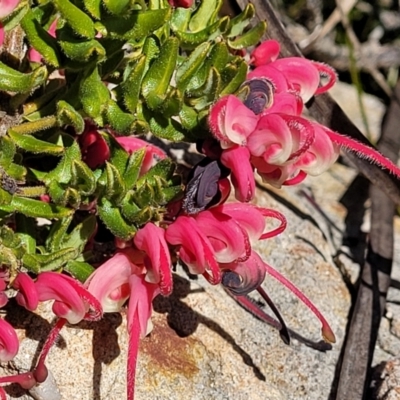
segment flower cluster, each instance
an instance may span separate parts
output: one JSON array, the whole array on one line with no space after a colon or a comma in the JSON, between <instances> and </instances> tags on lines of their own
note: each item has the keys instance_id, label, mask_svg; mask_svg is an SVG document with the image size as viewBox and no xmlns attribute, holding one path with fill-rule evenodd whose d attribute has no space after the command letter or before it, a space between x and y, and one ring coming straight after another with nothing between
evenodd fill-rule
<instances>
[{"instance_id":1,"label":"flower cluster","mask_svg":"<svg viewBox=\"0 0 400 400\"><path fill-rule=\"evenodd\" d=\"M231 170L232 181L236 189L236 198L241 201L250 201L254 196L254 169L265 182L277 187L284 185L294 185L303 181L307 175L319 175L328 169L338 158L340 147L345 147L356 152L361 152L366 157L396 173L391 163L373 149L338 134L318 123L307 119L301 115L305 104L311 97L325 92L335 83L336 77L335 72L328 65L297 57L279 58L280 44L273 39L264 42L252 52L249 62L252 68L237 95L228 95L220 99L210 110L209 123L212 134L219 142L221 148L220 157L222 163Z\"/></svg>"}]
</instances>

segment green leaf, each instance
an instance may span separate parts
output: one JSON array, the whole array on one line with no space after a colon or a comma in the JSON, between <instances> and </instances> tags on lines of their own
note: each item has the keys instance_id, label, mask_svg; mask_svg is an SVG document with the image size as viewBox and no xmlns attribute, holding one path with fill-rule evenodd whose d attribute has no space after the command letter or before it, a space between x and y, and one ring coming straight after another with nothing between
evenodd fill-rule
<instances>
[{"instance_id":1,"label":"green leaf","mask_svg":"<svg viewBox=\"0 0 400 400\"><path fill-rule=\"evenodd\" d=\"M57 102L57 121L59 126L63 126L65 125L72 126L75 130L78 135L83 133L85 126L84 120L78 111L68 103L65 101L61 100Z\"/></svg>"},{"instance_id":2,"label":"green leaf","mask_svg":"<svg viewBox=\"0 0 400 400\"><path fill-rule=\"evenodd\" d=\"M146 152L146 148L142 148L132 153L130 157L125 171L123 175L123 180L127 189L131 189L135 184L139 176L141 168Z\"/></svg>"},{"instance_id":3,"label":"green leaf","mask_svg":"<svg viewBox=\"0 0 400 400\"><path fill-rule=\"evenodd\" d=\"M206 58L209 51L211 44L208 42L206 42L201 44L181 63L177 69L176 73L176 77L177 85L178 89L184 92L186 88L193 76L199 69L204 62Z\"/></svg>"},{"instance_id":4,"label":"green leaf","mask_svg":"<svg viewBox=\"0 0 400 400\"><path fill-rule=\"evenodd\" d=\"M252 46L256 45L261 39L266 31L267 25L265 21L260 21L259 23L247 32L233 40L228 39L228 45L233 49L238 50Z\"/></svg>"},{"instance_id":5,"label":"green leaf","mask_svg":"<svg viewBox=\"0 0 400 400\"><path fill-rule=\"evenodd\" d=\"M102 45L96 39L84 40L75 38L69 31L70 30L65 27L59 30L58 42L65 55L72 60L80 62L86 62L94 56L96 57L97 62L102 62L106 57L106 51Z\"/></svg>"},{"instance_id":6,"label":"green leaf","mask_svg":"<svg viewBox=\"0 0 400 400\"><path fill-rule=\"evenodd\" d=\"M22 259L24 266L30 269L36 269L39 267L40 272L47 271L52 271L56 270L61 267L70 260L76 258L79 254L79 249L75 248L65 248L49 254L25 254Z\"/></svg>"},{"instance_id":7,"label":"green leaf","mask_svg":"<svg viewBox=\"0 0 400 400\"><path fill-rule=\"evenodd\" d=\"M181 122L183 127L188 130L192 130L196 128L198 124L198 114L196 110L192 107L190 107L185 104L184 104L179 114L179 118Z\"/></svg>"},{"instance_id":8,"label":"green leaf","mask_svg":"<svg viewBox=\"0 0 400 400\"><path fill-rule=\"evenodd\" d=\"M119 209L113 206L109 201L102 197L98 207L98 212L101 219L110 231L117 237L124 240L128 240L132 238L137 230L134 225L129 225L122 216Z\"/></svg>"},{"instance_id":9,"label":"green leaf","mask_svg":"<svg viewBox=\"0 0 400 400\"><path fill-rule=\"evenodd\" d=\"M229 77L228 83L224 86L224 83L222 84L223 88L220 93L220 97L225 95L234 93L240 86L245 80L248 72L248 67L247 63L242 59L238 67L234 67L229 71L232 73ZM224 75L226 75L228 71L223 71L221 75L222 79L226 82L226 79L224 79Z\"/></svg>"},{"instance_id":10,"label":"green leaf","mask_svg":"<svg viewBox=\"0 0 400 400\"><path fill-rule=\"evenodd\" d=\"M40 140L30 135L25 135L15 132L11 129L9 129L9 135L18 147L22 148L23 150L37 154L42 154L40 153L47 154L58 155L64 153L64 147Z\"/></svg>"},{"instance_id":11,"label":"green leaf","mask_svg":"<svg viewBox=\"0 0 400 400\"><path fill-rule=\"evenodd\" d=\"M152 63L142 82L142 93L148 105L152 110L157 109L162 104L165 99L167 90L169 86L172 75L175 69L178 54L179 42L175 37L171 37L162 45L159 57Z\"/></svg>"},{"instance_id":12,"label":"green leaf","mask_svg":"<svg viewBox=\"0 0 400 400\"><path fill-rule=\"evenodd\" d=\"M180 123L174 119L170 118L166 118L162 115L151 111L143 107L143 115L149 125L151 132L157 137L177 142L181 141L185 141L188 132L184 129Z\"/></svg>"},{"instance_id":13,"label":"green leaf","mask_svg":"<svg viewBox=\"0 0 400 400\"><path fill-rule=\"evenodd\" d=\"M139 206L135 203L135 199L136 197L133 190L129 190L122 202L121 207L121 211L123 215L129 222L133 223L137 222L137 218L141 210Z\"/></svg>"},{"instance_id":14,"label":"green leaf","mask_svg":"<svg viewBox=\"0 0 400 400\"><path fill-rule=\"evenodd\" d=\"M138 182L138 186L141 186L145 181L149 181L154 183L154 177L160 177L167 181L171 179L174 173L176 167L172 160L167 157L156 164L144 175L140 178Z\"/></svg>"},{"instance_id":15,"label":"green leaf","mask_svg":"<svg viewBox=\"0 0 400 400\"><path fill-rule=\"evenodd\" d=\"M49 233L46 239L45 246L49 252L53 252L58 250L62 247L62 243L69 227L71 222L72 222L73 216L68 216L57 221L53 222Z\"/></svg>"},{"instance_id":16,"label":"green leaf","mask_svg":"<svg viewBox=\"0 0 400 400\"><path fill-rule=\"evenodd\" d=\"M102 20L111 37L127 40L131 40L134 41L139 40L147 36L163 26L163 24L167 22L171 15L171 8L168 7L163 9L142 11L132 11L130 15L126 17L111 16Z\"/></svg>"},{"instance_id":17,"label":"green leaf","mask_svg":"<svg viewBox=\"0 0 400 400\"><path fill-rule=\"evenodd\" d=\"M215 68L211 68L209 72L208 76L205 82L202 87L197 90L198 91L193 92L195 97L188 102L192 105L196 108L195 109L200 111L210 104L214 102L217 98L221 90L221 78L218 72Z\"/></svg>"},{"instance_id":18,"label":"green leaf","mask_svg":"<svg viewBox=\"0 0 400 400\"><path fill-rule=\"evenodd\" d=\"M110 98L110 92L101 80L97 66L95 66L88 70L87 75L82 79L79 92L83 108L86 114L94 119L97 124L101 126L103 125L103 121L101 115L107 106Z\"/></svg>"},{"instance_id":19,"label":"green leaf","mask_svg":"<svg viewBox=\"0 0 400 400\"><path fill-rule=\"evenodd\" d=\"M100 18L101 20L101 0L83 0L83 2L85 9L89 12L92 17L99 20Z\"/></svg>"},{"instance_id":20,"label":"green leaf","mask_svg":"<svg viewBox=\"0 0 400 400\"><path fill-rule=\"evenodd\" d=\"M183 48L188 49L192 49L201 44L209 40L213 40L224 33L228 29L229 23L229 17L224 17L219 20L206 28L200 31L195 33L191 32L182 32L178 30L174 32L180 41Z\"/></svg>"},{"instance_id":21,"label":"green leaf","mask_svg":"<svg viewBox=\"0 0 400 400\"><path fill-rule=\"evenodd\" d=\"M62 242L62 248L75 248L79 249L79 252L82 252L87 242L93 235L95 231L97 224L95 215L91 215L82 222L75 227L70 234L65 236Z\"/></svg>"},{"instance_id":22,"label":"green leaf","mask_svg":"<svg viewBox=\"0 0 400 400\"><path fill-rule=\"evenodd\" d=\"M141 88L142 80L144 76L145 69L146 63L146 56L140 57L124 79L124 81L121 85L123 98L125 106L130 112L135 113L139 98Z\"/></svg>"},{"instance_id":23,"label":"green leaf","mask_svg":"<svg viewBox=\"0 0 400 400\"><path fill-rule=\"evenodd\" d=\"M110 156L109 163L116 167L121 177L124 173L129 159L129 155L127 151L120 145L114 137L106 133L102 133L103 137L109 145L110 151Z\"/></svg>"},{"instance_id":24,"label":"green leaf","mask_svg":"<svg viewBox=\"0 0 400 400\"><path fill-rule=\"evenodd\" d=\"M16 125L12 127L13 132L26 135L48 129L53 128L57 126L57 120L55 116L48 116L43 118L29 122L24 123L19 125Z\"/></svg>"},{"instance_id":25,"label":"green leaf","mask_svg":"<svg viewBox=\"0 0 400 400\"><path fill-rule=\"evenodd\" d=\"M230 21L229 28L226 35L229 38L235 37L243 33L243 31L250 23L255 14L255 8L253 4L249 3L241 13L232 19Z\"/></svg>"},{"instance_id":26,"label":"green leaf","mask_svg":"<svg viewBox=\"0 0 400 400\"><path fill-rule=\"evenodd\" d=\"M46 203L42 201L26 198L19 197L14 195L9 205L1 205L0 208L5 211L9 211L16 212L23 214L28 217L53 219L54 218L62 218L72 214L74 210L54 205L50 203Z\"/></svg>"},{"instance_id":27,"label":"green leaf","mask_svg":"<svg viewBox=\"0 0 400 400\"><path fill-rule=\"evenodd\" d=\"M121 198L125 191L125 185L121 175L116 167L110 163L106 161L106 171L105 169L107 181L106 188L106 197L110 200L113 198Z\"/></svg>"},{"instance_id":28,"label":"green leaf","mask_svg":"<svg viewBox=\"0 0 400 400\"><path fill-rule=\"evenodd\" d=\"M34 17L33 11L28 11L24 17L21 21L21 25L24 30L28 40L31 46L41 54L45 62L57 68L60 66L60 57L59 52L57 46L57 40L48 33L40 24Z\"/></svg>"},{"instance_id":29,"label":"green leaf","mask_svg":"<svg viewBox=\"0 0 400 400\"><path fill-rule=\"evenodd\" d=\"M48 192L53 202L60 206L64 206L68 204L75 208L79 208L81 201L81 197L80 192L76 189L72 187L65 187L64 185L60 185L57 181L52 181L48 186Z\"/></svg>"},{"instance_id":30,"label":"green leaf","mask_svg":"<svg viewBox=\"0 0 400 400\"><path fill-rule=\"evenodd\" d=\"M135 126L136 118L131 114L123 112L114 100L110 100L106 109L105 117L106 121L117 133L125 135L132 134L135 130Z\"/></svg>"},{"instance_id":31,"label":"green leaf","mask_svg":"<svg viewBox=\"0 0 400 400\"><path fill-rule=\"evenodd\" d=\"M17 228L18 235L25 248L27 253L34 253L36 249L36 236L37 234L36 229L36 225L34 219L25 217L24 215L18 214L15 217Z\"/></svg>"},{"instance_id":32,"label":"green leaf","mask_svg":"<svg viewBox=\"0 0 400 400\"><path fill-rule=\"evenodd\" d=\"M228 62L230 57L228 47L224 42L220 42L215 44L210 51L208 56L197 72L192 76L187 88L187 97L191 97L196 96L195 91L205 84L207 77L209 76L210 70L213 66L220 74L224 70Z\"/></svg>"},{"instance_id":33,"label":"green leaf","mask_svg":"<svg viewBox=\"0 0 400 400\"><path fill-rule=\"evenodd\" d=\"M14 142L7 136L3 136L0 141L0 164L3 168L7 168L12 162L16 153L16 147Z\"/></svg>"},{"instance_id":34,"label":"green leaf","mask_svg":"<svg viewBox=\"0 0 400 400\"><path fill-rule=\"evenodd\" d=\"M81 282L84 283L94 271L95 270L91 265L87 263L82 261L81 261L72 260L68 261L64 268L65 271L69 273Z\"/></svg>"},{"instance_id":35,"label":"green leaf","mask_svg":"<svg viewBox=\"0 0 400 400\"><path fill-rule=\"evenodd\" d=\"M87 196L93 194L96 188L96 178L92 170L88 167L86 163L80 160L72 160L72 177L71 182L79 191L82 195Z\"/></svg>"},{"instance_id":36,"label":"green leaf","mask_svg":"<svg viewBox=\"0 0 400 400\"><path fill-rule=\"evenodd\" d=\"M48 185L53 180L60 183L69 183L72 175L72 164L74 160L81 160L81 154L79 146L77 142L71 138L73 143L65 149L64 155L59 163L56 168L48 173L43 177L43 181Z\"/></svg>"},{"instance_id":37,"label":"green leaf","mask_svg":"<svg viewBox=\"0 0 400 400\"><path fill-rule=\"evenodd\" d=\"M48 74L46 67L42 66L34 70L33 72L25 74L13 69L0 61L0 90L21 93L26 93L31 92L46 81Z\"/></svg>"},{"instance_id":38,"label":"green leaf","mask_svg":"<svg viewBox=\"0 0 400 400\"><path fill-rule=\"evenodd\" d=\"M223 3L223 0L202 0L196 12L193 16L190 21L189 26L190 31L195 32L201 31L206 28L212 23L214 23L218 15L218 13Z\"/></svg>"},{"instance_id":39,"label":"green leaf","mask_svg":"<svg viewBox=\"0 0 400 400\"><path fill-rule=\"evenodd\" d=\"M68 0L53 0L53 2L57 8L61 15L72 29L78 35L89 39L93 39L95 37L96 33L92 19L88 15L82 11Z\"/></svg>"},{"instance_id":40,"label":"green leaf","mask_svg":"<svg viewBox=\"0 0 400 400\"><path fill-rule=\"evenodd\" d=\"M112 14L119 15L126 13L131 2L130 0L103 0L103 2L108 11Z\"/></svg>"},{"instance_id":41,"label":"green leaf","mask_svg":"<svg viewBox=\"0 0 400 400\"><path fill-rule=\"evenodd\" d=\"M191 19L192 11L190 8L186 9L181 7L176 7L172 15L170 23L171 25L171 29L174 31L179 31L177 30L184 32L187 30L190 19Z\"/></svg>"}]
</instances>

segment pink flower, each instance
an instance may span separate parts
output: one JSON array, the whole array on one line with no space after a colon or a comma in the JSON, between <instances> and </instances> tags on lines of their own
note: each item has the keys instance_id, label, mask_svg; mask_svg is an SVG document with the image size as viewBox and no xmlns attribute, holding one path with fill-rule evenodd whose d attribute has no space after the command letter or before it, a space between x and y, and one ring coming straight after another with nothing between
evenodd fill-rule
<instances>
[{"instance_id":1,"label":"pink flower","mask_svg":"<svg viewBox=\"0 0 400 400\"><path fill-rule=\"evenodd\" d=\"M255 188L254 169L250 162L250 153L247 147L235 146L223 151L221 157L221 162L231 170L231 177L233 185L235 188L235 195L236 199L242 202L247 202L254 198Z\"/></svg>"},{"instance_id":2,"label":"pink flower","mask_svg":"<svg viewBox=\"0 0 400 400\"><path fill-rule=\"evenodd\" d=\"M0 23L0 46L2 46L4 42L5 35L4 28L1 22Z\"/></svg>"},{"instance_id":3,"label":"pink flower","mask_svg":"<svg viewBox=\"0 0 400 400\"><path fill-rule=\"evenodd\" d=\"M299 94L306 103L313 95L325 92L332 87L336 80L336 75L332 68L324 64L312 61L299 57L291 57L276 59L279 53L280 47L279 43L274 40L265 41L253 51L250 62L257 67L248 74L248 79L260 78L267 79L274 85L277 93L285 91L293 91ZM327 77L327 83L321 82Z\"/></svg>"},{"instance_id":4,"label":"pink flower","mask_svg":"<svg viewBox=\"0 0 400 400\"><path fill-rule=\"evenodd\" d=\"M79 137L79 143L81 148L82 154L82 158L91 169L95 169L104 164L110 157L110 150L107 143L98 131L96 127L92 123L87 123L84 132Z\"/></svg>"},{"instance_id":5,"label":"pink flower","mask_svg":"<svg viewBox=\"0 0 400 400\"><path fill-rule=\"evenodd\" d=\"M39 300L37 291L35 283L31 277L26 273L20 272L17 276L12 285L18 292L16 296L16 300L18 304L22 306L31 311L33 311L37 308Z\"/></svg>"},{"instance_id":6,"label":"pink flower","mask_svg":"<svg viewBox=\"0 0 400 400\"><path fill-rule=\"evenodd\" d=\"M0 318L0 362L7 362L13 359L18 352L19 347L19 343L17 335L15 331L11 325L7 322L4 319Z\"/></svg>"},{"instance_id":7,"label":"pink flower","mask_svg":"<svg viewBox=\"0 0 400 400\"><path fill-rule=\"evenodd\" d=\"M151 223L147 223L144 227L138 230L133 240L137 248L145 252L144 260L144 264L146 267L146 281L159 285L160 290L162 295L166 296L172 293L172 269L170 254L167 243L165 239L165 230Z\"/></svg>"},{"instance_id":8,"label":"pink flower","mask_svg":"<svg viewBox=\"0 0 400 400\"><path fill-rule=\"evenodd\" d=\"M2 19L11 14L18 4L20 0L0 0L0 19Z\"/></svg>"},{"instance_id":9,"label":"pink flower","mask_svg":"<svg viewBox=\"0 0 400 400\"><path fill-rule=\"evenodd\" d=\"M95 315L89 319L98 319L101 315L102 311L99 303L79 282L72 278L62 274L54 272L41 272L35 283L35 287L37 292L39 301L43 301L54 300L52 310L58 316L65 319L71 324L79 323L83 318L87 319L90 306L94 311Z\"/></svg>"},{"instance_id":10,"label":"pink flower","mask_svg":"<svg viewBox=\"0 0 400 400\"><path fill-rule=\"evenodd\" d=\"M273 40L266 40L253 50L251 54L250 64L254 64L257 67L261 65L264 65L276 60L278 58L280 50L280 45L277 41Z\"/></svg>"},{"instance_id":11,"label":"pink flower","mask_svg":"<svg viewBox=\"0 0 400 400\"><path fill-rule=\"evenodd\" d=\"M229 95L222 98L214 105L210 111L209 126L212 133L220 142L223 149L233 146L234 144L245 145L247 141L247 137L252 133L256 126L259 118L250 110L236 97L232 95Z\"/></svg>"},{"instance_id":12,"label":"pink flower","mask_svg":"<svg viewBox=\"0 0 400 400\"><path fill-rule=\"evenodd\" d=\"M127 315L129 338L127 373L127 399L132 400L134 396L134 391L136 364L140 338L145 336L151 331L151 325L152 301L160 292L159 284L150 283L146 281L145 269L137 266L133 263L128 254L132 254L129 248L127 253L118 253L98 268L86 282L88 289L101 303L105 311L114 312L119 310L129 297L128 311ZM147 248L148 241L139 239L138 243L143 244L143 248ZM147 228L143 234L148 235L154 228Z\"/></svg>"},{"instance_id":13,"label":"pink flower","mask_svg":"<svg viewBox=\"0 0 400 400\"><path fill-rule=\"evenodd\" d=\"M176 246L180 258L188 267L192 274L202 274L213 284L219 283L221 278L221 266L230 263L235 263L247 260L251 253L250 239L261 240L273 236L282 232L286 225L286 220L281 214L275 211L256 207L248 204L230 203L217 206L201 212L192 217L180 216L167 228L166 238L169 243ZM279 220L282 225L264 234L265 225L264 217L271 217Z\"/></svg>"},{"instance_id":14,"label":"pink flower","mask_svg":"<svg viewBox=\"0 0 400 400\"><path fill-rule=\"evenodd\" d=\"M210 283L215 284L220 283L221 277L220 271L214 255L214 250L212 245L207 237L197 224L193 217L184 216L180 216L166 229L166 239L168 243L179 247L179 257L188 267L191 273L196 274L203 274Z\"/></svg>"},{"instance_id":15,"label":"pink flower","mask_svg":"<svg viewBox=\"0 0 400 400\"><path fill-rule=\"evenodd\" d=\"M145 154L139 175L143 175L158 161L166 158L166 153L158 147L150 143L133 136L124 136L120 137L116 137L116 141L130 154L136 151L145 148Z\"/></svg>"}]
</instances>

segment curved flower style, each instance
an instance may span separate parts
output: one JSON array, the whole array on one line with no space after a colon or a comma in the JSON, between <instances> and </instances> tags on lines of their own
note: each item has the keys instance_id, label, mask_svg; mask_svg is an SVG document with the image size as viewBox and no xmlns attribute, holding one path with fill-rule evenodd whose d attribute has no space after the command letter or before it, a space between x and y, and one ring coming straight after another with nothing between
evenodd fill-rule
<instances>
[{"instance_id":1,"label":"curved flower style","mask_svg":"<svg viewBox=\"0 0 400 400\"><path fill-rule=\"evenodd\" d=\"M37 308L39 300L37 291L35 283L31 277L26 273L20 272L17 276L13 283L13 287L18 291L16 298L17 303L22 306L31 311L33 311Z\"/></svg>"},{"instance_id":2,"label":"curved flower style","mask_svg":"<svg viewBox=\"0 0 400 400\"><path fill-rule=\"evenodd\" d=\"M13 327L7 322L4 319L0 318L0 362L7 362L13 359L18 352L19 347L19 343L17 335Z\"/></svg>"},{"instance_id":3,"label":"curved flower style","mask_svg":"<svg viewBox=\"0 0 400 400\"><path fill-rule=\"evenodd\" d=\"M65 275L54 272L42 272L38 277L35 283L35 287L37 291L39 301L54 300L52 309L55 314L61 318L65 319L71 324L75 324L87 317L90 307L93 308L94 314L90 319L94 320L100 318L102 313L101 308L97 300L76 280Z\"/></svg>"}]
</instances>

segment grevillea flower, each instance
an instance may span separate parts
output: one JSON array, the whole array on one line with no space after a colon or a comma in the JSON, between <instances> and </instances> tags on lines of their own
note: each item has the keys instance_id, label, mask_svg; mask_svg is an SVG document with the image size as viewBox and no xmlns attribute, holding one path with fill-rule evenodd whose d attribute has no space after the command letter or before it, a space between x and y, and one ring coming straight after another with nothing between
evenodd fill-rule
<instances>
[{"instance_id":1,"label":"grevillea flower","mask_svg":"<svg viewBox=\"0 0 400 400\"><path fill-rule=\"evenodd\" d=\"M220 142L222 148L228 148L235 144L245 145L247 141L247 137L252 133L256 126L259 118L236 97L232 95L229 95L224 97L215 104L210 115L209 122L210 128L214 134L214 135Z\"/></svg>"},{"instance_id":2,"label":"grevillea flower","mask_svg":"<svg viewBox=\"0 0 400 400\"><path fill-rule=\"evenodd\" d=\"M138 349L140 337L146 336L151 330L152 299L160 293L160 284L151 283L146 280L146 268L135 265L130 258L138 256L132 253L132 249L128 249L127 253L118 253L97 269L91 276L86 283L88 289L101 303L105 312L114 312L118 311L129 297L127 317L128 323L129 341L127 375L127 396L129 400L133 399L134 393L135 374ZM147 248L148 240L142 238L137 241L143 248ZM147 228L143 234L150 235L154 228ZM154 251L151 249L150 261L155 256Z\"/></svg>"},{"instance_id":3,"label":"grevillea flower","mask_svg":"<svg viewBox=\"0 0 400 400\"><path fill-rule=\"evenodd\" d=\"M4 319L0 318L0 362L7 362L13 359L18 352L19 347L19 343L17 335L13 327L7 322Z\"/></svg>"},{"instance_id":4,"label":"grevillea flower","mask_svg":"<svg viewBox=\"0 0 400 400\"><path fill-rule=\"evenodd\" d=\"M33 311L37 308L39 300L37 291L34 280L26 273L20 272L17 276L13 283L13 287L18 291L16 298L17 303L22 306L31 311Z\"/></svg>"},{"instance_id":5,"label":"grevillea flower","mask_svg":"<svg viewBox=\"0 0 400 400\"><path fill-rule=\"evenodd\" d=\"M143 263L146 268L146 273L145 277L146 281L156 284L158 284L162 295L166 296L172 293L172 282L171 261L169 249L165 237L165 230L151 223L148 223L137 232L134 238L134 243L137 248L145 253Z\"/></svg>"},{"instance_id":6,"label":"grevillea flower","mask_svg":"<svg viewBox=\"0 0 400 400\"><path fill-rule=\"evenodd\" d=\"M63 274L52 272L41 272L35 283L35 287L37 292L39 301L43 301L54 300L52 308L53 312L59 317L65 319L71 324L75 324L84 319L89 310L92 299L92 297L80 283L74 279Z\"/></svg>"},{"instance_id":7,"label":"grevillea flower","mask_svg":"<svg viewBox=\"0 0 400 400\"><path fill-rule=\"evenodd\" d=\"M166 235L166 241L172 245L179 246L179 257L188 267L192 274L203 274L210 283L217 284L221 282L221 276L219 268L214 256L214 251L212 245L207 237L198 226L195 219L189 216L180 216L167 228Z\"/></svg>"},{"instance_id":8,"label":"grevillea flower","mask_svg":"<svg viewBox=\"0 0 400 400\"><path fill-rule=\"evenodd\" d=\"M236 198L241 201L250 201L254 196L254 169L267 182L276 187L299 184L308 175L318 175L325 171L337 160L341 147L356 152L386 168L400 177L400 170L375 150L356 141L336 133L316 122L312 122L301 116L303 104L313 96L327 91L334 83L336 79L335 72L327 65L298 57L278 58L280 48L278 42L271 40L263 43L252 52L250 62L255 68L248 73L248 79L241 87L237 98L232 95L226 96L217 101L210 111L209 126L212 134L220 142L221 152L220 161L231 170L231 179L234 186Z\"/></svg>"},{"instance_id":9,"label":"grevillea flower","mask_svg":"<svg viewBox=\"0 0 400 400\"><path fill-rule=\"evenodd\" d=\"M210 283L217 284L221 281L221 264L244 261L249 258L251 251L250 239L258 240L270 237L271 233L264 234L265 224L264 217L270 217L278 219L281 223L280 227L273 230L273 236L281 232L286 225L286 220L281 214L275 211L256 207L250 205L234 203L228 203L217 206L201 212L194 216L179 216L173 223L168 226L166 233L166 240L171 244L177 246L180 259L187 265L192 274L203 274Z\"/></svg>"}]
</instances>

